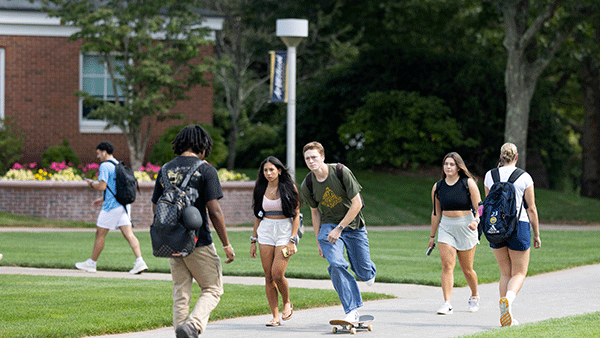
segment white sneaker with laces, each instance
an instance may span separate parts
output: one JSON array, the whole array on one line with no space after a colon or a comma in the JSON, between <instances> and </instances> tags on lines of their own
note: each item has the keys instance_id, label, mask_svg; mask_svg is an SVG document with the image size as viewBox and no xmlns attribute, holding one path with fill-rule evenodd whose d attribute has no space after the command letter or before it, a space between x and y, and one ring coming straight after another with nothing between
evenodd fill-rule
<instances>
[{"instance_id":1,"label":"white sneaker with laces","mask_svg":"<svg viewBox=\"0 0 600 338\"><path fill-rule=\"evenodd\" d=\"M96 266L95 264L91 264L88 259L88 261L80 262L76 263L75 265L77 269L82 270L88 272L95 273L96 271Z\"/></svg>"},{"instance_id":2,"label":"white sneaker with laces","mask_svg":"<svg viewBox=\"0 0 600 338\"><path fill-rule=\"evenodd\" d=\"M449 302L446 302L438 309L437 314L444 315L452 314L453 312L453 308Z\"/></svg>"},{"instance_id":3,"label":"white sneaker with laces","mask_svg":"<svg viewBox=\"0 0 600 338\"><path fill-rule=\"evenodd\" d=\"M357 310L355 309L348 313L344 319L346 321L352 323L357 323L359 320L359 315Z\"/></svg>"},{"instance_id":4,"label":"white sneaker with laces","mask_svg":"<svg viewBox=\"0 0 600 338\"><path fill-rule=\"evenodd\" d=\"M148 267L144 261L140 261L135 263L133 268L128 272L131 274L140 274L143 272L148 270Z\"/></svg>"},{"instance_id":5,"label":"white sneaker with laces","mask_svg":"<svg viewBox=\"0 0 600 338\"><path fill-rule=\"evenodd\" d=\"M480 300L478 296L473 296L469 298L468 303L468 312L476 312L479 310L479 306Z\"/></svg>"},{"instance_id":6,"label":"white sneaker with laces","mask_svg":"<svg viewBox=\"0 0 600 338\"><path fill-rule=\"evenodd\" d=\"M375 275L374 277L366 281L365 282L367 286L372 286L374 284L375 280Z\"/></svg>"}]
</instances>

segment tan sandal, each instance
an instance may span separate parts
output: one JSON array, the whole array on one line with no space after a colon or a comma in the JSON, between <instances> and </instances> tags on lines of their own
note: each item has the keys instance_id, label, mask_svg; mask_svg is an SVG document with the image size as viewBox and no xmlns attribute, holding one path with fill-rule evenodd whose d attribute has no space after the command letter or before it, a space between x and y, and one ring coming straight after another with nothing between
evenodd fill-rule
<instances>
[{"instance_id":1,"label":"tan sandal","mask_svg":"<svg viewBox=\"0 0 600 338\"><path fill-rule=\"evenodd\" d=\"M286 321L287 320L291 319L291 318L293 314L293 305L290 301L290 307L289 314L287 315L284 314L286 313L282 313L282 320Z\"/></svg>"},{"instance_id":2,"label":"tan sandal","mask_svg":"<svg viewBox=\"0 0 600 338\"><path fill-rule=\"evenodd\" d=\"M282 324L274 318L271 321L266 324L267 327L272 327L279 326Z\"/></svg>"}]
</instances>

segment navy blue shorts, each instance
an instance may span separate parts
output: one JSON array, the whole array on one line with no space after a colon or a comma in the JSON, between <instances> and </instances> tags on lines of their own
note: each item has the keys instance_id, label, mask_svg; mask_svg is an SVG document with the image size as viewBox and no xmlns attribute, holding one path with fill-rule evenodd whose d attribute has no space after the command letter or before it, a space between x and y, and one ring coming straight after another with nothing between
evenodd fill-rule
<instances>
[{"instance_id":1,"label":"navy blue shorts","mask_svg":"<svg viewBox=\"0 0 600 338\"><path fill-rule=\"evenodd\" d=\"M507 246L510 250L517 251L525 251L530 248L531 244L531 231L529 222L519 221L517 228L515 230L509 239L501 243L495 244L489 242L491 249L499 249Z\"/></svg>"}]
</instances>

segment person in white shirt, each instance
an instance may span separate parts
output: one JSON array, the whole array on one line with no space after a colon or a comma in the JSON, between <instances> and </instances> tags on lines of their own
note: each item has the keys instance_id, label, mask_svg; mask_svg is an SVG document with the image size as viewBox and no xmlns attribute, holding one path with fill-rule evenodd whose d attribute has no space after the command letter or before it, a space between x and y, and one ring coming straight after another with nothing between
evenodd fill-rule
<instances>
[{"instance_id":1,"label":"person in white shirt","mask_svg":"<svg viewBox=\"0 0 600 338\"><path fill-rule=\"evenodd\" d=\"M521 207L526 208L526 213L521 212L518 225L509 239L504 242L497 244L490 243L490 247L493 249L501 274L499 285L500 298L499 302L500 312L500 322L502 326L518 325L517 321L513 318L511 310L512 304L522 286L527 273L530 255L531 237L531 230L533 230L533 246L537 249L541 247L538 216L535 200L533 180L529 174L525 172L514 183L516 194L516 207L519 211ZM515 169L518 158L517 147L511 143L505 143L501 148L499 168L500 181L506 182ZM488 195L494 182L490 170L486 173L484 181L486 197Z\"/></svg>"}]
</instances>

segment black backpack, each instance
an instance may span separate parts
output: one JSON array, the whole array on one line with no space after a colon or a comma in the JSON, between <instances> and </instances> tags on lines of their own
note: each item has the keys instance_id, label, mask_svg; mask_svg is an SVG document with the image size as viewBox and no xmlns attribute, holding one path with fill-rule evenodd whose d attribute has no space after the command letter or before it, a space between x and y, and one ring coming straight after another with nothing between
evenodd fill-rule
<instances>
[{"instance_id":1,"label":"black backpack","mask_svg":"<svg viewBox=\"0 0 600 338\"><path fill-rule=\"evenodd\" d=\"M343 178L343 164L339 163L337 163L336 168L336 175L341 184L344 191L346 191L346 189ZM314 200L314 194L313 190L312 177L314 175L311 170L307 175L305 179L306 185L309 190L311 196ZM364 201L362 197L363 196L359 194L361 199L362 204L362 208L364 208Z\"/></svg>"},{"instance_id":2,"label":"black backpack","mask_svg":"<svg viewBox=\"0 0 600 338\"><path fill-rule=\"evenodd\" d=\"M204 161L198 161L191 168L182 182L180 187L175 186L170 183L164 166L161 170L161 179L164 189L156 205L154 215L154 219L150 229L151 240L153 249L153 255L157 257L184 257L192 253L195 248L196 242L196 231L186 228L183 224L182 214L185 207L193 205L198 196L198 190L188 187L192 176Z\"/></svg>"},{"instance_id":3,"label":"black backpack","mask_svg":"<svg viewBox=\"0 0 600 338\"><path fill-rule=\"evenodd\" d=\"M479 234L483 233L490 243L499 244L510 238L517 227L523 205L526 209L527 207L524 197L522 205L518 212L516 209L516 195L514 183L525 171L517 167L510 176L507 182L500 182L499 170L496 168L490 171L494 182L491 187L488 195L482 203L483 209L479 226Z\"/></svg>"},{"instance_id":4,"label":"black backpack","mask_svg":"<svg viewBox=\"0 0 600 338\"><path fill-rule=\"evenodd\" d=\"M136 188L139 192L139 186L137 181L132 170L121 162L116 163L110 160L104 162L112 163L115 167L115 176L116 190L114 193L107 184L107 189L116 198L117 202L124 206L130 204L134 202L136 198Z\"/></svg>"}]
</instances>

